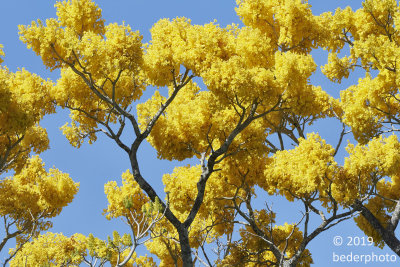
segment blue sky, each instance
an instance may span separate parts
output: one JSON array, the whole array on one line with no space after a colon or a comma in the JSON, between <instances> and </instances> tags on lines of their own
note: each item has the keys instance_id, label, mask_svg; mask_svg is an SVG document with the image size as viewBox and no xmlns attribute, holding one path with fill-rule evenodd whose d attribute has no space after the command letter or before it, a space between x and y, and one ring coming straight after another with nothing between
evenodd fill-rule
<instances>
[{"instance_id":1,"label":"blue sky","mask_svg":"<svg viewBox=\"0 0 400 267\"><path fill-rule=\"evenodd\" d=\"M107 221L101 212L107 205L103 184L110 180L120 181L121 174L130 166L126 154L110 140L101 136L94 145L85 144L79 149L72 148L59 129L68 119L68 111L58 110L57 114L45 117L41 125L47 128L51 149L41 154L47 168L54 166L67 173L76 181L80 183L80 190L73 202L54 220L53 232L61 232L68 236L78 232L86 235L91 233L100 238L106 238L114 229L124 233L129 229L119 220ZM158 0L118 0L114 1L100 0L95 2L102 8L106 23L125 22L144 36L144 43L150 40L149 28L161 18L173 18L181 15L190 18L193 24L204 24L216 19L221 26L240 22L234 10L234 1L222 0L189 1L179 0L166 1ZM19 1L3 1L0 19L0 44L3 44L6 55L4 64L14 71L22 67L43 77L56 80L59 74L57 71L49 72L42 64L40 59L19 40L17 25L28 24L33 20L55 17L54 1L17 0ZM383 250L373 247L335 247L332 242L333 237L339 235L344 237L351 236L365 237L352 220L343 223L317 237L308 247L312 253L316 266L346 266L351 264L335 263L332 259L333 253L342 254L354 253L367 254L373 252L377 254L393 253L388 249ZM178 162L169 162L157 160L155 151L146 143L141 146L139 157L142 173L162 196L163 188L160 180L164 173L171 172L176 165L185 165L192 161ZM269 197L264 194L258 196L257 201L275 201L274 208L279 207L278 221L296 221L300 214L301 208L276 197ZM322 1L314 0L310 2L314 14L331 11L338 7L344 8L349 2L354 9L361 7L361 0L348 1L338 0ZM312 78L313 84L320 85L332 95L337 96L339 91L357 80L356 74L340 85L331 83L318 72ZM327 121L313 128L332 144L336 143L340 129L335 121ZM318 51L313 54L318 65L326 63L326 52ZM351 263L352 267L365 264ZM0 261L5 257L4 252L0 256ZM154 91L150 88L147 95ZM140 247L139 253L145 251ZM369 266L380 266L372 263ZM344 157L342 152L339 157Z\"/></svg>"}]
</instances>

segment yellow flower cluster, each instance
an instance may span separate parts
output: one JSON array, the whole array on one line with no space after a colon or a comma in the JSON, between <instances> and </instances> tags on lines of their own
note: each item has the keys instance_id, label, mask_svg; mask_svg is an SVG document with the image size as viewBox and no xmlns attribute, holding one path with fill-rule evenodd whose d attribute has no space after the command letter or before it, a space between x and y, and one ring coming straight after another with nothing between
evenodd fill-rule
<instances>
[{"instance_id":1,"label":"yellow flower cluster","mask_svg":"<svg viewBox=\"0 0 400 267\"><path fill-rule=\"evenodd\" d=\"M327 38L325 40L325 45L332 53L336 53L340 52L343 48L345 44L342 39L337 38L343 34L343 28L346 32L350 32L353 37L356 29L352 27L354 24L354 20L356 16L349 5L344 9L337 8L334 15L330 12L323 13L320 17L321 19L321 23L325 26Z\"/></svg>"},{"instance_id":2,"label":"yellow flower cluster","mask_svg":"<svg viewBox=\"0 0 400 267\"><path fill-rule=\"evenodd\" d=\"M177 18L172 21L165 19L158 21L151 29L152 40L146 47L145 61L146 71L151 83L157 86L163 86L171 84L171 71L175 70L177 74L179 71L179 65L182 65L188 69L192 70L196 75L201 76L201 73L205 71L218 59L227 59L232 55L233 49L233 36L225 29L220 28L217 24L213 23L207 24L203 26L191 25L191 20L184 18Z\"/></svg>"},{"instance_id":3,"label":"yellow flower cluster","mask_svg":"<svg viewBox=\"0 0 400 267\"><path fill-rule=\"evenodd\" d=\"M101 18L101 10L92 1L88 0L81 1L77 0L56 2L57 13L58 19L46 19L46 27L41 20L34 22L28 27L19 25L21 40L41 56L45 65L53 69L65 64L58 58L57 53L65 59L74 60L73 50L79 46L79 40L84 38L84 34L86 33L93 37L95 35L104 33L104 22ZM87 39L83 45L88 41Z\"/></svg>"},{"instance_id":4,"label":"yellow flower cluster","mask_svg":"<svg viewBox=\"0 0 400 267\"><path fill-rule=\"evenodd\" d=\"M147 139L152 146L156 148L160 158L181 160L200 155L196 155L195 151L205 151L211 142L216 149L224 142L227 136L236 126L240 118L234 109L220 104L213 93L209 91L200 91L200 88L194 83L189 83L179 93L170 105L164 115L159 118L150 135ZM267 122L259 120L253 123L240 134L233 142L230 148L233 152L243 142L242 148L265 149L262 144L266 137L265 130ZM142 128L144 128L160 107L160 103L165 102L165 98L156 92L153 97L144 103L137 105L138 120ZM273 117L268 118L275 121Z\"/></svg>"},{"instance_id":5,"label":"yellow flower cluster","mask_svg":"<svg viewBox=\"0 0 400 267\"><path fill-rule=\"evenodd\" d=\"M128 25L110 24L104 27L104 21L101 17L101 10L90 0L81 1L74 0L59 2L56 5L58 19L49 19L44 23L40 21L34 22L29 26L19 26L21 40L36 53L41 56L45 65L52 69L61 68L61 77L49 94L55 99L58 105L72 109L71 115L72 126L64 125L62 129L72 145L79 147L85 137L89 137L90 143L96 140L95 129L98 124L95 120L103 122L116 122L116 116L113 105L99 98L97 94L89 88L95 89L111 101L119 104L122 108L126 108L133 100L137 100L142 94L144 88L144 78L141 68L143 64L142 37L138 32L133 32ZM79 72L85 77L85 81L74 72Z\"/></svg>"},{"instance_id":6,"label":"yellow flower cluster","mask_svg":"<svg viewBox=\"0 0 400 267\"><path fill-rule=\"evenodd\" d=\"M52 224L44 220L57 216L61 212L62 208L68 205L72 200L79 188L79 184L73 182L69 175L61 172L57 169L51 169L47 172L44 168L44 165L38 155L30 158L20 172L11 177L6 178L0 181L0 215L9 217L16 221L16 225L18 229L24 229L23 235L29 235L29 229L35 229L35 224L38 224L36 231L47 230ZM22 234L18 239L22 238Z\"/></svg>"},{"instance_id":7,"label":"yellow flower cluster","mask_svg":"<svg viewBox=\"0 0 400 267\"><path fill-rule=\"evenodd\" d=\"M321 17L326 31L329 36L326 40L327 47L330 51L339 52L344 47L346 38L343 35L343 33L350 33L351 38L347 40L352 42L351 54L353 54L352 49L370 38L387 34L386 29L391 34L397 35L392 27L398 18L398 10L396 0L366 0L363 4L363 8L353 11L350 6L343 9L338 8L333 15L329 12L322 14ZM389 26L385 29L380 25L385 23Z\"/></svg>"},{"instance_id":8,"label":"yellow flower cluster","mask_svg":"<svg viewBox=\"0 0 400 267\"><path fill-rule=\"evenodd\" d=\"M14 267L23 266L31 267L42 266L64 266L68 263L72 266L78 266L82 262L82 258L81 254L86 250L85 241L85 237L80 234L76 234L68 238L61 234L57 234L49 232L39 236L32 241L25 244L22 249L10 262L10 266Z\"/></svg>"},{"instance_id":9,"label":"yellow flower cluster","mask_svg":"<svg viewBox=\"0 0 400 267\"><path fill-rule=\"evenodd\" d=\"M398 29L400 15L397 1L393 0L365 0L362 8L354 11L349 7L342 9L337 9L334 14L326 13L322 15L329 37L325 47L331 51L327 64L323 68L323 72L330 80L338 82L349 75L349 70L353 70L356 66L360 66L367 71L366 78L358 80L358 83L341 92L341 104L344 112L343 121L352 128L355 137L360 143L365 143L379 134L384 123L398 116L399 112L398 90L397 90L400 80L396 70L396 63L400 55L397 42L395 40L399 38ZM346 43L350 45L350 55L338 59L337 55ZM370 69L379 71L373 79L369 73Z\"/></svg>"},{"instance_id":10,"label":"yellow flower cluster","mask_svg":"<svg viewBox=\"0 0 400 267\"><path fill-rule=\"evenodd\" d=\"M157 266L159 267L178 266L182 266L182 261L180 255L181 253L179 244L167 238L161 237L160 238L154 239L146 243L146 247L150 253L157 256L160 261ZM174 228L166 223L161 226L163 226L162 230L164 233L168 233L168 237L178 238L177 232L174 232Z\"/></svg>"},{"instance_id":11,"label":"yellow flower cluster","mask_svg":"<svg viewBox=\"0 0 400 267\"><path fill-rule=\"evenodd\" d=\"M340 83L343 78L348 78L349 74L350 74L349 69L354 69L354 67L350 64L352 64L351 59L348 57L344 57L340 59L338 57L336 53L330 53L328 56L328 62L329 63L322 67L321 66L321 70L325 76L329 78L331 81Z\"/></svg>"},{"instance_id":12,"label":"yellow flower cluster","mask_svg":"<svg viewBox=\"0 0 400 267\"><path fill-rule=\"evenodd\" d=\"M270 165L269 163L264 171L265 179L260 182L260 186L265 190L271 194L276 192L285 196L288 200L293 201L295 196L300 197L308 197L316 191L324 195L336 166L333 156L334 149L328 144L317 134L308 134L306 139L300 139L297 147L291 150L278 151L272 158Z\"/></svg>"},{"instance_id":13,"label":"yellow flower cluster","mask_svg":"<svg viewBox=\"0 0 400 267\"><path fill-rule=\"evenodd\" d=\"M240 230L240 235L243 241L244 242L236 242L230 245L231 253L226 258L219 262L217 266L230 266L239 265L252 267L263 266L259 263L272 262L277 262L277 260L273 253L267 248L265 241L255 235L254 231L249 227ZM273 227L271 232L270 237L281 251L285 248L287 239L288 238L287 246L285 256L290 257L294 254L302 241L303 235L299 229L293 225L285 223L284 225ZM311 265L313 262L311 255L307 248L301 255L296 266L306 267ZM263 218L257 218L261 225L265 224L268 228L270 218L263 216Z\"/></svg>"},{"instance_id":14,"label":"yellow flower cluster","mask_svg":"<svg viewBox=\"0 0 400 267\"><path fill-rule=\"evenodd\" d=\"M396 180L388 183L383 182L382 177L397 177L399 170L400 157L397 152L400 148L400 144L395 135L386 138L380 137L372 140L366 145L348 145L347 150L349 155L345 160L344 167L339 167L332 157L334 149L316 134L309 134L306 139L300 139L299 146L292 150L278 151L267 165L264 174L266 179L258 184L270 194L277 193L285 196L288 200L293 201L295 197L300 198L307 198L317 191L323 205L329 207L328 191L338 204L346 206L351 205L356 199L360 199L370 192L372 186L378 182L377 188L381 195L397 199L394 189L398 187ZM382 201L377 199L372 201L376 205Z\"/></svg>"},{"instance_id":15,"label":"yellow flower cluster","mask_svg":"<svg viewBox=\"0 0 400 267\"><path fill-rule=\"evenodd\" d=\"M390 176L398 173L400 166L400 154L398 152L400 148L400 144L396 135L392 135L387 138L383 138L382 136L375 138L368 143L368 147L365 145L356 145L358 146L348 145L347 150L350 155L345 161L344 167L350 175L360 176L360 174L369 174L373 173L379 176ZM366 182L366 184L371 184L370 182Z\"/></svg>"},{"instance_id":16,"label":"yellow flower cluster","mask_svg":"<svg viewBox=\"0 0 400 267\"><path fill-rule=\"evenodd\" d=\"M194 240L201 240L201 232L206 225L210 225L213 221L216 224L213 228L210 238L214 235L221 235L232 231L232 225L218 224L218 222L232 220L234 215L232 210L225 210L220 208L231 203L228 201L217 198L233 196L235 187L226 185L226 179L218 173L214 174L207 183L203 204L199 211L191 231L191 235ZM192 188L196 188L196 183L199 181L201 173L201 168L198 164L197 166L188 166L175 168L172 174L165 174L163 177L163 182L165 185L165 191L168 192L171 208L178 216L181 220L185 220L194 202L197 192Z\"/></svg>"},{"instance_id":17,"label":"yellow flower cluster","mask_svg":"<svg viewBox=\"0 0 400 267\"><path fill-rule=\"evenodd\" d=\"M274 44L279 46L284 49L293 48L295 52L307 53L318 46L318 42L322 41L324 37L323 29L320 21L318 17L312 15L311 9L307 1L297 0L237 0L238 7L235 10L245 25L260 29Z\"/></svg>"},{"instance_id":18,"label":"yellow flower cluster","mask_svg":"<svg viewBox=\"0 0 400 267\"><path fill-rule=\"evenodd\" d=\"M336 193L332 194L339 203L350 204L357 198L361 198L370 192L371 187L378 182L377 189L380 194L389 198L394 196L395 190L398 186L396 181L399 171L400 157L398 153L400 148L400 144L395 134L387 138L380 137L372 139L367 145L358 145L356 146L349 144L347 148L349 155L345 160L343 168L344 173L342 179L337 180L342 182L333 184L332 190ZM381 179L384 177L396 177L394 181L387 183ZM382 200L372 200L372 203L378 204Z\"/></svg>"},{"instance_id":19,"label":"yellow flower cluster","mask_svg":"<svg viewBox=\"0 0 400 267\"><path fill-rule=\"evenodd\" d=\"M189 83L177 96L164 115L159 118L148 140L157 150L159 157L169 159L174 159L182 160L193 156L194 152L188 147L190 146L197 151L204 151L208 144L206 137L207 130L211 123L212 114L216 109L214 100L209 92L199 92L200 88L194 83ZM165 100L157 91L153 97L144 103L137 105L138 120L142 128L146 127L148 123Z\"/></svg>"},{"instance_id":20,"label":"yellow flower cluster","mask_svg":"<svg viewBox=\"0 0 400 267\"><path fill-rule=\"evenodd\" d=\"M103 213L106 214L106 218L110 220L111 218L126 217L124 216L131 217L133 213L133 215L138 216L139 220L143 215L143 211L142 207L151 200L143 193L138 184L137 184L129 170L128 170L122 174L122 186L118 186L116 181L111 181L105 184L104 188L108 201L108 206Z\"/></svg>"},{"instance_id":21,"label":"yellow flower cluster","mask_svg":"<svg viewBox=\"0 0 400 267\"><path fill-rule=\"evenodd\" d=\"M191 25L190 20L183 18L178 18L172 21L164 19L155 24L151 31L152 39L146 50L144 59L147 73L151 83L158 86L172 85L171 69L178 73L181 65L190 70L195 74L202 77L209 90L215 94L220 103L228 103L237 97L242 101L249 102L258 97L263 100L265 107L275 103L280 94L283 98L296 113L311 115L326 113L330 106L330 101L328 95L320 89L316 90L308 84L308 79L315 70L316 66L311 56L303 55L305 51L317 46L317 40L322 40L319 33L310 33L310 29L319 29L319 23L317 17L312 16L308 4L300 4L301 12L295 8L299 6L296 1L282 1L283 3L274 3L274 1L242 1L239 5L238 11L247 14L242 16L273 16L278 20L282 20L282 34L283 44L274 41L274 37L269 34L272 28L261 19L268 29L261 27L255 27L251 19L244 21L247 26L240 29L237 25L231 25L225 28L220 28L215 22L203 26ZM313 36L300 40L290 35L304 35L305 31ZM297 15L288 23L286 11ZM267 5L263 8L258 8L258 5ZM283 5L289 10L281 10ZM287 41L294 38L296 41ZM268 8L277 5L272 9Z\"/></svg>"},{"instance_id":22,"label":"yellow flower cluster","mask_svg":"<svg viewBox=\"0 0 400 267\"><path fill-rule=\"evenodd\" d=\"M0 126L7 125L13 135L29 129L19 146L31 146L38 153L47 148L45 131L35 125L43 115L54 111L51 101L71 110L71 123L63 125L62 130L72 145L79 147L85 138L94 143L101 124L115 123L129 112L133 101L139 100L146 86L168 87L170 97L186 71L200 78L207 88L203 90L192 80L183 87L155 124L147 140L157 151L159 158L173 160L192 158L219 148L238 124L250 116L251 105L257 105L254 117L275 107L273 112L252 122L234 138L227 152L231 156L214 166L219 169L208 179L204 201L190 229L190 245L194 248L233 231L233 201L253 195L256 184L271 194L280 194L288 199L316 197L328 211L337 203L347 208L376 186L379 193L387 198L399 199L399 143L395 136L374 138L382 132L382 125L397 119L400 113L399 95L400 77L396 68L400 50L395 40L399 38L400 11L395 0L366 0L361 9L353 11L350 7L314 17L306 0L237 0L237 12L245 26L231 25L224 28L214 22L204 25L193 25L188 18L162 19L151 28L152 40L147 44L142 44L142 37L127 25L104 24L100 8L90 0L71 0L56 3L57 18L34 22L29 26L20 26L21 40L40 56L47 67L62 70L56 86L22 70L12 75L5 67L0 67ZM298 126L290 118L312 121L327 116L336 117L352 129L354 136L360 144L347 147L349 155L341 167L334 160L335 149L314 132L299 140L296 147L290 150L277 151L271 158L264 140L273 133L286 134L296 142L293 132ZM161 210L158 202L151 204L128 170L122 176L122 186L113 181L104 185L109 204L105 212L107 219L122 217L132 221L133 216L147 216ZM201 166L184 166L163 177L171 211L183 222L187 217L196 197L196 186L201 174ZM319 46L329 50L328 62L321 70L330 80L339 83L359 65L367 71L367 76L340 93L340 100L333 98L320 87L311 85L310 80L317 66L309 52ZM38 177L64 177L61 182L53 184L46 178L25 189L34 198L38 210L47 208L47 203L62 206L68 203L66 195L73 193L74 186L58 171L42 172ZM160 266L181 265L180 248L172 239L178 239L175 228L164 218L152 230L161 237L146 244L147 248L161 259ZM248 228L240 232L242 241L232 244L232 252L220 266L237 264L244 260L254 260L248 253L266 249L266 244ZM293 225L274 226L269 233L279 249L283 249L286 238L292 232L286 256L293 256L302 241L302 232ZM128 246L128 238L114 234L114 241L101 241L91 236L87 238L89 254L115 262L116 258L108 245L114 242L120 250ZM137 106L139 127L144 130L167 98L156 89L153 97ZM374 196L366 205L383 224L393 208L393 203ZM256 210L257 222L264 225L274 224L274 214ZM20 171L20 183L41 169L37 159L31 159L32 171ZM378 235L361 216L356 219L360 228L380 242ZM307 266L313 262L307 249L300 259L299 266ZM276 259L269 250L258 256L264 261ZM339 54L347 43L350 47L350 54L339 59ZM55 191L66 186L67 190L59 198L54 197ZM143 258L140 264L153 267L152 259ZM6 148L7 137L0 136L0 149ZM5 179L3 183L11 188L13 179ZM369 73L370 69L379 71L374 79ZM52 189L47 192L40 191L40 185ZM42 195L32 194L36 186Z\"/></svg>"},{"instance_id":23,"label":"yellow flower cluster","mask_svg":"<svg viewBox=\"0 0 400 267\"><path fill-rule=\"evenodd\" d=\"M35 153L40 153L48 148L48 140L46 131L38 125L39 122L45 114L53 113L55 111L49 91L53 85L52 82L44 80L38 76L30 73L24 69L18 71L14 73L10 72L6 67L0 66L0 127L1 131L0 136L0 156L9 155L5 166L0 166L1 172L12 169L16 171L20 170L29 156L32 149Z\"/></svg>"},{"instance_id":24,"label":"yellow flower cluster","mask_svg":"<svg viewBox=\"0 0 400 267\"><path fill-rule=\"evenodd\" d=\"M309 78L316 69L316 65L311 55L301 55L290 52L284 53L277 52L275 55L275 72L276 80L281 88L280 90L283 94L284 107L289 109L295 114L303 116L313 116L317 117L326 115L333 116L332 111L334 100L328 93L324 91L319 87L313 86L309 84Z\"/></svg>"},{"instance_id":25,"label":"yellow flower cluster","mask_svg":"<svg viewBox=\"0 0 400 267\"><path fill-rule=\"evenodd\" d=\"M227 225L220 222L233 220L234 214L232 210L221 209L220 207L231 203L227 200L218 200L217 197L222 196L233 196L235 187L227 188L224 181L223 177L216 175L211 178L207 185L203 206L191 227L190 234L190 242L192 247L198 247L203 241L211 242L217 237L233 231L233 225ZM140 220L148 211L148 206L149 200L142 192L137 183L133 179L133 175L128 171L123 174L123 178L122 186L118 187L116 182L110 182L105 185L105 190L109 203L108 208L104 211L108 219L124 216L130 217L135 216ZM167 174L163 176L163 181L165 185L165 190L168 194L169 206L176 216L183 222L186 218L190 208L193 203L196 194L193 190L201 174L200 166L190 167L184 167L176 168L172 174ZM167 237L173 237L177 235L176 230L165 218L154 226L153 232L162 234L164 236L146 243L146 247L161 260L161 266L168 266L174 262L169 250L176 251L176 256L180 255L179 245L169 241ZM205 229L214 224L211 232L206 234ZM132 225L135 229L136 225ZM143 223L150 223L146 221Z\"/></svg>"},{"instance_id":26,"label":"yellow flower cluster","mask_svg":"<svg viewBox=\"0 0 400 267\"><path fill-rule=\"evenodd\" d=\"M104 21L101 17L101 9L93 2L89 0L70 0L66 1L59 1L54 5L57 9L57 15L61 23L60 23L62 27L68 27L74 30L78 34L82 36L83 32L91 31L97 34L103 33L104 27Z\"/></svg>"},{"instance_id":27,"label":"yellow flower cluster","mask_svg":"<svg viewBox=\"0 0 400 267\"><path fill-rule=\"evenodd\" d=\"M87 237L81 234L75 234L70 237L55 233L48 232L39 236L32 241L27 243L23 247L10 262L10 267L28 266L26 267L47 266L79 266L85 259L90 261L89 255L92 259L111 263L113 267L117 262L119 256L120 261L126 257L129 253L129 246L133 245L129 235L125 234L122 237L114 230L112 239L109 237L107 242L99 239L90 234ZM141 266L152 267L156 266L152 258L145 256L137 257L135 252L131 258L124 266L129 267Z\"/></svg>"},{"instance_id":28,"label":"yellow flower cluster","mask_svg":"<svg viewBox=\"0 0 400 267\"><path fill-rule=\"evenodd\" d=\"M380 72L378 76L373 79L368 74L364 79L360 79L357 85L351 86L347 89L341 92L341 105L344 112L343 121L348 125L352 127L355 138L361 143L365 143L378 134L383 122L398 115L400 111L400 105L396 98L398 94L394 75L391 72L387 71Z\"/></svg>"}]
</instances>

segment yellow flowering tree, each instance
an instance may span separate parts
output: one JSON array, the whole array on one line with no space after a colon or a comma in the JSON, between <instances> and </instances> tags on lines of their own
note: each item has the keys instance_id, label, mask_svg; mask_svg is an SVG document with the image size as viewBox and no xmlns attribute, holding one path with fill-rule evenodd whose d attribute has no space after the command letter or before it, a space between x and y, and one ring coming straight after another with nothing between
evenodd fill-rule
<instances>
[{"instance_id":1,"label":"yellow flowering tree","mask_svg":"<svg viewBox=\"0 0 400 267\"><path fill-rule=\"evenodd\" d=\"M84 262L91 266L108 262L115 266L129 265L154 266L153 258L137 258L134 251L143 242L149 251L160 260L160 266L193 266L197 261L209 266L309 266L313 261L307 246L317 236L344 220L356 217L357 225L374 239L379 246L381 240L400 255L398 241L393 234L400 217L398 189L400 143L394 135L387 137L384 133L397 131L398 115L396 24L399 10L396 1L366 0L361 9L353 11L349 8L315 16L306 0L237 0L236 12L245 26L232 24L224 28L215 22L194 26L188 18L161 19L152 27L150 43L142 44L142 36L128 25L106 24L97 5L90 0L69 0L56 3L57 17L19 27L21 40L41 58L46 68L61 70L61 76L55 84L49 84L48 95L60 107L69 109L71 121L61 128L71 145L79 148L85 139L94 144L98 134L105 134L127 153L131 170L124 173L122 187L115 182L106 183L105 190L109 203L104 212L107 218L123 218L131 229L133 235L121 238L117 232L107 241L80 235L69 237L50 233L40 236L25 246L12 261L13 266L39 266L45 264L53 266L78 265ZM160 159L171 160L198 159L200 164L176 167L172 173L162 176L167 198L163 200L141 173L137 151L146 139L155 149ZM320 87L310 84L310 78L317 67L310 52L318 48L329 49L328 64L322 68L324 74L335 83L347 78L351 70L362 66L367 72L366 77L342 92L340 99L335 99ZM280 224L276 220L277 213L269 205L256 209L253 201L259 188L266 195L277 195L302 204L305 209L296 222ZM335 145L328 144L318 133L310 133L309 126L325 118L336 119L344 125ZM348 154L342 166L335 160L345 135L352 132L359 144L346 146ZM210 243L218 246L217 260L207 256L207 247ZM150 99L139 102L145 89L155 91ZM339 58L340 52L347 44L350 48L350 56ZM309 221L320 217L320 224L316 226ZM204 88L193 81L201 78Z\"/></svg>"},{"instance_id":2,"label":"yellow flowering tree","mask_svg":"<svg viewBox=\"0 0 400 267\"><path fill-rule=\"evenodd\" d=\"M53 85L51 81L45 81L42 78L23 69L14 73L10 72L6 66L1 65L2 61L0 59L0 174L12 170L19 171L24 165L29 157L30 152L40 153L47 149L49 144L46 130L39 126L38 124L45 114L54 113L55 109L54 104L50 96L50 89ZM4 55L0 45L0 56Z\"/></svg>"},{"instance_id":3,"label":"yellow flowering tree","mask_svg":"<svg viewBox=\"0 0 400 267\"><path fill-rule=\"evenodd\" d=\"M399 57L398 32L400 15L397 1L391 0L380 1L372 0L366 0L360 9L354 11L348 7L344 9L337 9L334 14L330 13L325 14L328 31L331 36L325 47L330 51L328 64L323 67L323 71L327 77L333 81L340 83L343 78L347 78L352 70L362 67L366 73L364 78L359 79L358 83L341 92L340 97L343 110L342 121L350 127L359 145L348 148L351 155L345 162L344 167L348 169L348 173L354 183L361 181L361 190L357 193L358 197L351 205L362 213L356 220L357 225L368 235L373 237L376 245L382 246L386 244L398 255L400 255L400 242L395 233L400 217L400 197L398 193L398 175L399 171L398 144L397 138L393 135L386 139L381 136L390 133L394 134L398 131L399 119L399 101L397 61ZM348 56L340 58L338 55L343 48L347 48L351 51Z\"/></svg>"},{"instance_id":4,"label":"yellow flowering tree","mask_svg":"<svg viewBox=\"0 0 400 267\"><path fill-rule=\"evenodd\" d=\"M4 249L8 241L16 239L16 248L10 252L10 257L1 263L6 266L7 262L31 239L52 226L50 219L60 214L61 210L71 202L78 189L78 184L74 183L68 175L54 168L46 171L41 159L37 156L30 157L31 151L37 154L47 149L49 142L46 131L38 124L45 114L54 113L54 105L49 92L53 84L23 69L12 74L5 66L0 65L0 194L0 214L4 227L0 243L0 251ZM13 176L5 177L7 172L12 172ZM4 56L2 50L0 45L0 56Z\"/></svg>"},{"instance_id":5,"label":"yellow flowering tree","mask_svg":"<svg viewBox=\"0 0 400 267\"><path fill-rule=\"evenodd\" d=\"M148 241L151 237L149 231L156 224L163 219L164 215L160 202L158 199L152 204L133 179L133 175L128 171L122 174L123 186L118 187L115 181L111 181L105 185L105 191L109 204L105 212L107 219L118 218L123 218L124 222L130 226L132 234L125 233L121 236L117 231L112 232L112 237L108 236L107 240L102 240L91 234L87 236L77 233L68 238L62 234L48 232L35 237L32 241L26 244L18 251L15 249L10 251L16 256L10 262L10 266L80 266L80 264L85 264L92 267L99 266L103 266L108 263L115 267L132 266L140 266L155 267L156 265L152 257L144 256L137 256L135 251L138 246Z\"/></svg>"},{"instance_id":6,"label":"yellow flowering tree","mask_svg":"<svg viewBox=\"0 0 400 267\"><path fill-rule=\"evenodd\" d=\"M61 234L56 234L49 232L39 236L29 243L25 245L21 251L14 257L10 263L11 267L24 266L80 266L81 263L92 267L103 266L107 263L111 263L114 266L121 266L132 267L136 266L155 267L155 263L151 257L143 256L137 257L135 253L130 253L128 248L133 244L130 235L125 234L122 237L115 231L112 238L110 236L106 242L97 238L91 234L87 236L80 234L75 234L70 237L67 237ZM121 259L125 259L123 262Z\"/></svg>"}]
</instances>

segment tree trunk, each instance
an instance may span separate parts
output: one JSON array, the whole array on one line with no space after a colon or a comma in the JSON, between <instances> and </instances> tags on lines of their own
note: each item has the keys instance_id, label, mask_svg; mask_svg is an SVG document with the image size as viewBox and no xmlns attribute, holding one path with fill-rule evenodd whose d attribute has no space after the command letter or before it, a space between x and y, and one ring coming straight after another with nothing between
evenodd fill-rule
<instances>
[{"instance_id":1,"label":"tree trunk","mask_svg":"<svg viewBox=\"0 0 400 267\"><path fill-rule=\"evenodd\" d=\"M181 249L181 255L183 263L183 267L191 267L195 266L193 264L192 253L189 241L189 236L188 231L186 228L182 227L180 229L176 229L178 230L179 238Z\"/></svg>"},{"instance_id":2,"label":"tree trunk","mask_svg":"<svg viewBox=\"0 0 400 267\"><path fill-rule=\"evenodd\" d=\"M166 208L165 216L169 221L174 226L177 231L179 235L179 241L181 248L181 255L183 263L183 267L193 267L192 253L189 241L188 227L185 227L184 224L179 221L168 207L161 201L163 208ZM142 176L140 172L139 165L137 160L136 153L138 145L137 144L136 149L132 149L132 151L129 156L130 156L132 171L135 180L139 185L142 190L146 192L146 193L152 201L155 201L158 197L156 193L152 187L147 182Z\"/></svg>"}]
</instances>

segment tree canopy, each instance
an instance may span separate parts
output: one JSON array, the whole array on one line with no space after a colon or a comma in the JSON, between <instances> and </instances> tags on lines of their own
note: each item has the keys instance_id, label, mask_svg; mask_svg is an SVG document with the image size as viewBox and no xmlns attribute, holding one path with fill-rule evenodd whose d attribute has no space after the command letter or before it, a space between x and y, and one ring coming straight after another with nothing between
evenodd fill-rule
<instances>
[{"instance_id":1,"label":"tree canopy","mask_svg":"<svg viewBox=\"0 0 400 267\"><path fill-rule=\"evenodd\" d=\"M45 80L23 69L12 74L4 65L0 69L0 174L10 172L12 176L0 180L0 214L4 218L6 235L0 246L0 251L9 239L16 237L17 246L10 250L10 266L101 266L108 264L116 266L309 266L315 261L308 245L350 218L380 248L386 245L400 257L400 240L395 236L400 214L400 143L397 137L400 106L397 71L400 9L396 0L365 0L359 9L346 8L314 16L310 3L300 0L237 0L235 10L242 23L223 27L215 21L202 25L193 24L189 18L160 19L150 30L151 38L146 44L134 25L105 22L99 5L90 0L69 0L55 3L56 17L19 26L20 40L41 58L44 66L61 72L57 80ZM79 149L85 141L95 146L99 135L105 135L123 151L130 164L122 175L122 184L112 180L103 186L109 204L103 211L107 219L123 219L131 233L114 232L107 240L79 233L69 236L48 231L52 218L71 202L79 187L68 175L54 168L47 171L37 155L50 147L46 131L38 125L44 116L56 112L56 107L69 110L71 119L60 128L71 145ZM156 150L158 159L170 161L196 160L197 164L177 165L173 171L160 177L146 177L141 171L143 164L137 152L146 141ZM355 70L362 70L363 77L340 93L337 99L321 86L312 83L311 79L318 67L332 83L339 84ZM281 196L280 200L301 204L302 210L292 216L294 220L282 223L276 217L291 211L274 209L270 201L271 196ZM334 142L325 140L318 131L322 121L333 120L341 124ZM312 53L323 48L328 51L327 64L318 66ZM135 249L143 244L150 254L139 255ZM164 193L154 189L152 181L164 184ZM349 137L355 138L345 146L343 141ZM345 148L348 153L337 153ZM151 97L143 97L150 91Z\"/></svg>"}]
</instances>

